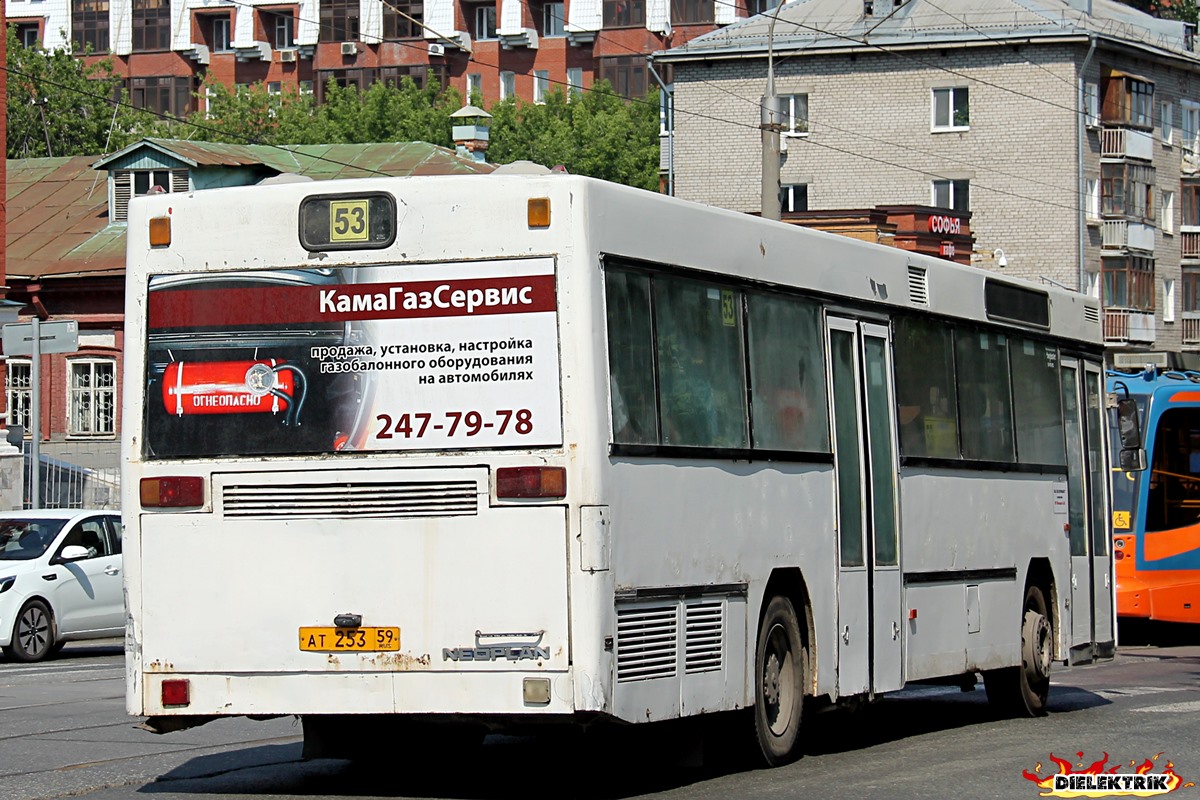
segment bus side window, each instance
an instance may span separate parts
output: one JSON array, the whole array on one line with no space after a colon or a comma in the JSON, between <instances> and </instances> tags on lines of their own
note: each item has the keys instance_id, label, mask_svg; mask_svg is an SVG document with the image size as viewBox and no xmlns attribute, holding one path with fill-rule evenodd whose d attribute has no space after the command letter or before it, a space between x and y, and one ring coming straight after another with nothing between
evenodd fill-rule
<instances>
[{"instance_id":1,"label":"bus side window","mask_svg":"<svg viewBox=\"0 0 1200 800\"><path fill-rule=\"evenodd\" d=\"M916 318L897 319L895 337L896 390L902 452L905 456L959 459L957 404L955 400L955 381L952 331L947 325Z\"/></svg>"},{"instance_id":2,"label":"bus side window","mask_svg":"<svg viewBox=\"0 0 1200 800\"><path fill-rule=\"evenodd\" d=\"M1006 335L959 328L956 332L955 343L962 450L964 458L1010 463L1015 460L1014 439L1008 354L1008 339Z\"/></svg>"},{"instance_id":3,"label":"bus side window","mask_svg":"<svg viewBox=\"0 0 1200 800\"><path fill-rule=\"evenodd\" d=\"M655 382L648 277L612 269L606 271L606 308L613 442L632 444L656 444L659 440L655 404Z\"/></svg>"},{"instance_id":4,"label":"bus side window","mask_svg":"<svg viewBox=\"0 0 1200 800\"><path fill-rule=\"evenodd\" d=\"M753 446L760 449L810 452L830 452L830 443L819 305L810 301L773 295L750 294L747 299L751 381L753 404Z\"/></svg>"}]
</instances>

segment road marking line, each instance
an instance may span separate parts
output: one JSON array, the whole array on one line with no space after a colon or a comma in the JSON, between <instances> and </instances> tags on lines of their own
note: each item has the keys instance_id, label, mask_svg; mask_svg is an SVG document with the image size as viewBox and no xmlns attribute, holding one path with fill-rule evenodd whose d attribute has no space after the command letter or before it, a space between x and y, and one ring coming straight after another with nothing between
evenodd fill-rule
<instances>
[{"instance_id":1,"label":"road marking line","mask_svg":"<svg viewBox=\"0 0 1200 800\"><path fill-rule=\"evenodd\" d=\"M1200 700L1143 707L1131 710L1138 712L1173 713L1190 713L1200 711Z\"/></svg>"}]
</instances>

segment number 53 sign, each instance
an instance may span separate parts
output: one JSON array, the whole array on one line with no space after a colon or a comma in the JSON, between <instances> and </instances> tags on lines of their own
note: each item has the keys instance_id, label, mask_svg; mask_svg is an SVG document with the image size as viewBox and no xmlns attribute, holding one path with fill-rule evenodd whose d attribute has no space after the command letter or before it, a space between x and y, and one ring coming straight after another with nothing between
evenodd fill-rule
<instances>
[{"instance_id":1,"label":"number 53 sign","mask_svg":"<svg viewBox=\"0 0 1200 800\"><path fill-rule=\"evenodd\" d=\"M338 200L330 202L330 242L358 242L367 241L369 237L369 205L367 200Z\"/></svg>"}]
</instances>

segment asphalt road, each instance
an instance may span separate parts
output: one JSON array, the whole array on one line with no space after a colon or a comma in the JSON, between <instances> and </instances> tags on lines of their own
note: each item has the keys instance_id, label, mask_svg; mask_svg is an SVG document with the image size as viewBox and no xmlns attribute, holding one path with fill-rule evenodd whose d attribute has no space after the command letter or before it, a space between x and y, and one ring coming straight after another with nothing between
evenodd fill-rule
<instances>
[{"instance_id":1,"label":"asphalt road","mask_svg":"<svg viewBox=\"0 0 1200 800\"><path fill-rule=\"evenodd\" d=\"M300 760L300 725L290 718L267 721L228 720L161 737L148 732L124 714L123 657L120 641L69 645L56 660L32 667L0 661L0 800L80 797L95 800L138 797L226 799L323 798L643 798L893 798L900 800L934 797L1037 798L1041 792L1022 772L1046 776L1057 770L1050 756L1066 759L1079 769L1101 759L1125 772L1149 759L1158 773L1170 762L1186 784L1200 782L1200 637L1168 630L1142 640L1129 639L1113 663L1056 671L1049 716L1039 720L996 719L981 690L965 693L954 687L916 687L857 710L809 714L804 758L778 770L753 769L730 753L721 737L702 738L694 725L669 725L583 736L558 733L532 737L489 737L479 750L445 753L441 759L413 758L400 743L385 758L372 761ZM1200 787L1182 786L1173 797L1200 797Z\"/></svg>"}]
</instances>

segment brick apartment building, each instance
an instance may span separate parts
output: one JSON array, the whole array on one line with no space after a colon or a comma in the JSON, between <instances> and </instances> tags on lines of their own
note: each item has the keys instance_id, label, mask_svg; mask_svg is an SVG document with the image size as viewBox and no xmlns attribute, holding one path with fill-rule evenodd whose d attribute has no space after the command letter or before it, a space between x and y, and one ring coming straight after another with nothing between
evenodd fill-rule
<instances>
[{"instance_id":1,"label":"brick apartment building","mask_svg":"<svg viewBox=\"0 0 1200 800\"><path fill-rule=\"evenodd\" d=\"M766 16L738 22L655 56L656 65L674 68L674 183L677 196L753 213L760 209L762 153L759 104L765 88L768 45L774 54L776 89L788 114L781 174L784 214L887 204L932 205L969 213L976 265L1037 281L1054 282L1102 298L1106 339L1111 349L1137 361L1145 350L1200 353L1200 65L1193 25L1153 18L1112 0L796 0L780 8L772 37Z\"/></svg>"},{"instance_id":2,"label":"brick apartment building","mask_svg":"<svg viewBox=\"0 0 1200 800\"><path fill-rule=\"evenodd\" d=\"M553 87L587 89L597 78L607 78L621 95L642 97L657 81L648 69L646 54L676 45L765 8L764 0L425 0L302 0L290 3L273 0L6 0L8 19L26 44L40 43L47 48L111 54L128 87L134 105L180 116L204 105L199 83L207 75L230 87L264 82L272 92L287 86L317 93L318 101L328 81L367 88L374 80L396 80L407 75L422 87L429 81L457 88L466 97L478 90L487 106L512 94L534 102Z\"/></svg>"}]
</instances>

